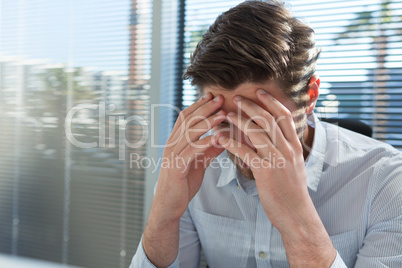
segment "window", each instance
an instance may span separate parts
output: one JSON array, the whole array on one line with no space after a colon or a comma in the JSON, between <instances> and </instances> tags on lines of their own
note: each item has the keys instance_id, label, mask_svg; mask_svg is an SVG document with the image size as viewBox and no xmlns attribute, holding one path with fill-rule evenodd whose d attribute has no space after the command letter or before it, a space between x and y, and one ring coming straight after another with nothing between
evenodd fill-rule
<instances>
[{"instance_id":1,"label":"window","mask_svg":"<svg viewBox=\"0 0 402 268\"><path fill-rule=\"evenodd\" d=\"M137 0L27 1L0 0L0 128L0 252L20 256L42 259L84 267L128 267L142 233L144 209L144 169L129 166L127 159L131 153L141 158L145 153L145 146L140 143L143 132L141 118L148 120L151 42L152 0ZM125 142L139 146L125 146Z\"/></svg>"},{"instance_id":2,"label":"window","mask_svg":"<svg viewBox=\"0 0 402 268\"><path fill-rule=\"evenodd\" d=\"M374 138L384 141L402 150L402 88L401 84L402 72L402 18L402 2L393 0L359 1L320 1L320 3L308 1L292 1L294 11L308 18L316 33L317 43L322 47L323 52L318 63L317 71L320 75L323 82L321 89L321 98L317 112L324 117L353 118L362 120L372 126L374 131Z\"/></svg>"},{"instance_id":3,"label":"window","mask_svg":"<svg viewBox=\"0 0 402 268\"><path fill-rule=\"evenodd\" d=\"M318 62L317 71L321 79L321 87L320 96L316 111L319 116L327 118L348 118L359 119L372 126L374 133L374 138L389 143L397 148L402 149L402 24L402 1L392 0L348 1L338 0L289 0L287 4L297 17L307 20L316 32L317 45L321 47L323 51ZM242 1L209 1L186 0L184 46L184 66L189 65L189 56L202 35L219 14ZM182 102L183 106L189 106L196 97L196 92L186 80L182 88L183 95Z\"/></svg>"}]
</instances>

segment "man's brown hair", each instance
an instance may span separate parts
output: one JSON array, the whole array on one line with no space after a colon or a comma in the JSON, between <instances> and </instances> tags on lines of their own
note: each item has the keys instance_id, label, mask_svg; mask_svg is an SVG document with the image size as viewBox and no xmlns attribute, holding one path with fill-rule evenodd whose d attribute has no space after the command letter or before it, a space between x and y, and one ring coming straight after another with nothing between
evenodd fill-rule
<instances>
[{"instance_id":1,"label":"man's brown hair","mask_svg":"<svg viewBox=\"0 0 402 268\"><path fill-rule=\"evenodd\" d=\"M246 1L221 14L211 26L197 46L191 58L191 63L184 75L184 79L190 79L192 84L201 89L205 86L217 85L229 90L234 89L241 84L247 82L261 83L273 79L277 81L280 88L300 106L304 106L307 102L308 81L314 73L317 59L320 51L315 45L314 32L312 28L294 17L290 11L285 8L283 3L273 1Z\"/></svg>"}]
</instances>

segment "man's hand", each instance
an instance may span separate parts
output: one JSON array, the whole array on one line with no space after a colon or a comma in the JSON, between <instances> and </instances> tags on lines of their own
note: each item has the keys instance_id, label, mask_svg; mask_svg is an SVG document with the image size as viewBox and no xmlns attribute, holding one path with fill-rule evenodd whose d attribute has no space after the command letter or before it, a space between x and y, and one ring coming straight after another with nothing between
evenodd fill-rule
<instances>
[{"instance_id":1,"label":"man's hand","mask_svg":"<svg viewBox=\"0 0 402 268\"><path fill-rule=\"evenodd\" d=\"M212 94L208 93L198 101L180 113L173 130L168 140L163 153L163 158L159 175L157 187L143 239L143 246L149 260L157 267L165 267L171 264L177 256L179 244L179 222L189 203L201 186L205 171L212 160L221 153L224 149L217 145L216 137L212 135L200 139L200 137L224 120L226 116L223 111L217 112L223 103L223 97L219 95L212 99Z\"/></svg>"},{"instance_id":2,"label":"man's hand","mask_svg":"<svg viewBox=\"0 0 402 268\"><path fill-rule=\"evenodd\" d=\"M261 203L270 221L281 233L291 267L330 267L336 256L336 252L316 211L308 192L303 151L300 141L298 137L292 115L288 109L260 88L257 92L258 98L264 107L259 106L250 100L237 96L234 101L241 111L248 115L248 120L239 114L229 113L227 119L245 134L252 144L248 146L228 137L221 136L218 141L223 147L238 157L249 166L255 179Z\"/></svg>"},{"instance_id":3,"label":"man's hand","mask_svg":"<svg viewBox=\"0 0 402 268\"><path fill-rule=\"evenodd\" d=\"M209 94L180 113L163 153L163 158L166 164L161 166L154 202L163 207L163 211L160 212L159 216L165 219L179 219L185 211L190 201L198 191L201 185L205 170L213 159L225 149L216 147L217 143L213 134L201 139L199 138L225 119L225 115L223 111L215 113L223 103L223 98L219 95L212 100L212 94Z\"/></svg>"}]
</instances>

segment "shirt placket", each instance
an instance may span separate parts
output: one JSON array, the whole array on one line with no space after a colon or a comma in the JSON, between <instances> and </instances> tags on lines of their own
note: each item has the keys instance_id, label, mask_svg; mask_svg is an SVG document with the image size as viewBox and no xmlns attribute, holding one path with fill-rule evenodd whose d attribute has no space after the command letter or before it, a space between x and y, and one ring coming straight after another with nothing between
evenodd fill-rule
<instances>
[{"instance_id":1,"label":"shirt placket","mask_svg":"<svg viewBox=\"0 0 402 268\"><path fill-rule=\"evenodd\" d=\"M257 267L271 267L270 260L269 262L270 256L270 241L271 237L270 237L272 225L267 216L260 202L259 201L257 211L257 217L255 233L255 255Z\"/></svg>"}]
</instances>

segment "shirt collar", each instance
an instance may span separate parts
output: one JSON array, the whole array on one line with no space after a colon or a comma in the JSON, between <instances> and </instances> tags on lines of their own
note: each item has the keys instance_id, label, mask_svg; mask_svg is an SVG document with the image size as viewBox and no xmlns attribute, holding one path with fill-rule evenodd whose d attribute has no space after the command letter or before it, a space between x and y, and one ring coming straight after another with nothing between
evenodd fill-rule
<instances>
[{"instance_id":1,"label":"shirt collar","mask_svg":"<svg viewBox=\"0 0 402 268\"><path fill-rule=\"evenodd\" d=\"M216 187L222 187L228 185L231 181L236 180L237 180L237 169L229 157L229 156L226 150L220 154L215 160L219 163L221 171Z\"/></svg>"},{"instance_id":2,"label":"shirt collar","mask_svg":"<svg viewBox=\"0 0 402 268\"><path fill-rule=\"evenodd\" d=\"M326 148L327 146L327 139L326 132L324 128L319 120L315 114L310 114L308 117L308 124L315 130L314 135L313 141L313 145L311 149L306 161L306 170L307 184L308 188L313 191L317 191L319 182L320 182L323 167ZM216 185L217 187L221 187L225 186L234 181L239 185L239 182L237 178L239 175L236 167L231 160L226 150L215 159L219 163L221 170L218 181Z\"/></svg>"},{"instance_id":3,"label":"shirt collar","mask_svg":"<svg viewBox=\"0 0 402 268\"><path fill-rule=\"evenodd\" d=\"M325 154L327 146L327 137L326 132L323 126L315 114L310 114L308 117L308 123L314 130L313 146L310 149L309 155L306 160L306 172L307 184L308 188L315 192L317 191L319 182L321 178L324 162Z\"/></svg>"}]
</instances>

